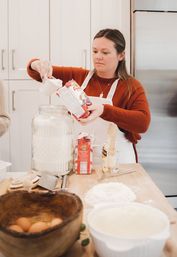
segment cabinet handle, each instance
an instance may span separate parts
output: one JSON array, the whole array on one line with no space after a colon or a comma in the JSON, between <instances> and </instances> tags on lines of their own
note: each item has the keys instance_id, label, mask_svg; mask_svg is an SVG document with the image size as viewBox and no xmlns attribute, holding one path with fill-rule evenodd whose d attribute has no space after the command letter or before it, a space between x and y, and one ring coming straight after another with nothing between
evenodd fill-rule
<instances>
[{"instance_id":1,"label":"cabinet handle","mask_svg":"<svg viewBox=\"0 0 177 257\"><path fill-rule=\"evenodd\" d=\"M83 51L84 65L83 65L86 70L87 67L87 50L85 48Z\"/></svg>"},{"instance_id":2,"label":"cabinet handle","mask_svg":"<svg viewBox=\"0 0 177 257\"><path fill-rule=\"evenodd\" d=\"M12 110L15 111L16 110L15 105L15 90L13 90L12 93Z\"/></svg>"},{"instance_id":3,"label":"cabinet handle","mask_svg":"<svg viewBox=\"0 0 177 257\"><path fill-rule=\"evenodd\" d=\"M15 49L12 49L12 69L15 70Z\"/></svg>"},{"instance_id":4,"label":"cabinet handle","mask_svg":"<svg viewBox=\"0 0 177 257\"><path fill-rule=\"evenodd\" d=\"M1 52L1 66L2 70L5 70L4 61L4 57L5 49L2 49Z\"/></svg>"}]
</instances>

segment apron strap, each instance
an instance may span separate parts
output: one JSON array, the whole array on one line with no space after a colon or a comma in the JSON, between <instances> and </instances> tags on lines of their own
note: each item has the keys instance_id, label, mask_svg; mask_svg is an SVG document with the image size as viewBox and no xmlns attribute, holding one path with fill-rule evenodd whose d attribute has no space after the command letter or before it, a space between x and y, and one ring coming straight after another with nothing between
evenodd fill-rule
<instances>
[{"instance_id":1,"label":"apron strap","mask_svg":"<svg viewBox=\"0 0 177 257\"><path fill-rule=\"evenodd\" d=\"M93 75L94 74L94 70L93 70L89 71L89 72L86 77L84 81L81 86L82 90L86 90L84 89L86 88L89 81Z\"/></svg>"},{"instance_id":2,"label":"apron strap","mask_svg":"<svg viewBox=\"0 0 177 257\"><path fill-rule=\"evenodd\" d=\"M112 100L117 87L117 86L119 79L120 78L116 79L112 85L108 94L107 97L108 98Z\"/></svg>"},{"instance_id":3,"label":"apron strap","mask_svg":"<svg viewBox=\"0 0 177 257\"><path fill-rule=\"evenodd\" d=\"M112 85L110 90L106 98L110 99L111 101L116 90L119 79L120 78L116 79ZM84 89L88 86L87 85L94 73L95 72L94 69L90 71L89 72L86 77L84 81L81 86L82 90L86 90Z\"/></svg>"}]
</instances>

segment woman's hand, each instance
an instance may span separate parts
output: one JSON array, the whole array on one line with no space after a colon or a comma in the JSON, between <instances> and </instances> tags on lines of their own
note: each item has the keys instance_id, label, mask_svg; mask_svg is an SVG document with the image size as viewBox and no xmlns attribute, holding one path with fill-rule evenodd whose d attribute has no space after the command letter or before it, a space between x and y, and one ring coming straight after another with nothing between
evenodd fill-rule
<instances>
[{"instance_id":1,"label":"woman's hand","mask_svg":"<svg viewBox=\"0 0 177 257\"><path fill-rule=\"evenodd\" d=\"M31 63L31 68L36 71L39 72L41 79L44 80L48 78L51 78L52 76L53 70L52 66L49 61L36 60Z\"/></svg>"},{"instance_id":2,"label":"woman's hand","mask_svg":"<svg viewBox=\"0 0 177 257\"><path fill-rule=\"evenodd\" d=\"M90 115L86 118L81 118L80 117L79 122L84 124L85 123L89 123L91 121L96 119L96 118L101 116L104 110L104 106L101 104L99 105L90 105L88 108L89 112L90 110Z\"/></svg>"}]
</instances>

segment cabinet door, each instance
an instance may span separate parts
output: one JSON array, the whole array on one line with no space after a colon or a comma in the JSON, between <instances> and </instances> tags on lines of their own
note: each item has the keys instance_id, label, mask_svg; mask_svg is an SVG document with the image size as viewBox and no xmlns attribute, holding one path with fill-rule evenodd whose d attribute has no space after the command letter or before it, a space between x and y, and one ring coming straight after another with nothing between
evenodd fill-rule
<instances>
[{"instance_id":1,"label":"cabinet door","mask_svg":"<svg viewBox=\"0 0 177 257\"><path fill-rule=\"evenodd\" d=\"M19 79L28 78L26 71L26 67L28 62L31 58L38 57L44 59L49 59L49 0L14 0L9 0L9 79Z\"/></svg>"},{"instance_id":2,"label":"cabinet door","mask_svg":"<svg viewBox=\"0 0 177 257\"><path fill-rule=\"evenodd\" d=\"M10 81L9 84L10 88L9 92L10 106L11 126L10 127L10 156L12 164L12 171L28 171L31 166L31 136L32 132L31 127L32 119L37 112L39 105L44 104L48 104L48 97L45 96L39 93L37 85L38 82L29 80L28 81L24 81Z\"/></svg>"},{"instance_id":3,"label":"cabinet door","mask_svg":"<svg viewBox=\"0 0 177 257\"><path fill-rule=\"evenodd\" d=\"M8 28L7 11L7 0L1 0L0 3L0 79L7 79L8 75L8 34L7 36Z\"/></svg>"},{"instance_id":4,"label":"cabinet door","mask_svg":"<svg viewBox=\"0 0 177 257\"><path fill-rule=\"evenodd\" d=\"M90 68L90 0L51 0L51 26L50 30L51 34L51 61L53 64L67 66L77 66L86 68Z\"/></svg>"},{"instance_id":5,"label":"cabinet door","mask_svg":"<svg viewBox=\"0 0 177 257\"><path fill-rule=\"evenodd\" d=\"M99 30L107 28L111 28L120 30L123 34L125 38L126 42L126 51L127 67L129 71L130 61L130 1L128 0L108 0L110 1L104 0L91 0L91 41L95 35Z\"/></svg>"},{"instance_id":6,"label":"cabinet door","mask_svg":"<svg viewBox=\"0 0 177 257\"><path fill-rule=\"evenodd\" d=\"M121 25L121 0L109 0L109 2L106 0L91 0L91 24L92 30L91 38L93 39L94 36L99 30L107 28L115 28L120 29Z\"/></svg>"}]
</instances>

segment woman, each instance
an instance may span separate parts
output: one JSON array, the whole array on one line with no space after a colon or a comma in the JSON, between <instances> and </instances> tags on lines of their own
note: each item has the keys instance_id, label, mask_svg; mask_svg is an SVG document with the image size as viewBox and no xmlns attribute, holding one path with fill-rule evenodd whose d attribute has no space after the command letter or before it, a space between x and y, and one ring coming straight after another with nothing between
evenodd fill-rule
<instances>
[{"instance_id":1,"label":"woman","mask_svg":"<svg viewBox=\"0 0 177 257\"><path fill-rule=\"evenodd\" d=\"M140 133L144 133L148 128L150 121L150 114L148 102L143 88L139 81L138 81L127 73L125 62L125 41L124 37L120 31L115 29L105 29L98 32L94 38L92 50L94 70L89 72L88 70L74 67L64 67L52 66L45 62L33 59L28 66L28 74L34 79L40 81L44 78L53 76L62 80L64 84L69 80L74 79L84 90L87 95L90 96L98 97L99 101L96 102L99 104L94 104L89 107L90 113L89 117L84 119L80 119L80 123L88 124L95 120L99 120L100 128L100 135L96 135L99 137L102 133L102 121L104 126L106 122L111 122L116 125L117 133L116 137L118 152L117 156L119 164L120 163L138 162L138 159L135 145L141 138ZM112 101L112 103L105 100L105 98ZM98 125L98 121L97 124L93 123L95 127Z\"/></svg>"},{"instance_id":2,"label":"woman","mask_svg":"<svg viewBox=\"0 0 177 257\"><path fill-rule=\"evenodd\" d=\"M8 115L6 113L4 109L4 102L3 87L2 81L0 81L0 136L1 136L6 132L8 128L10 123L10 119Z\"/></svg>"}]
</instances>

